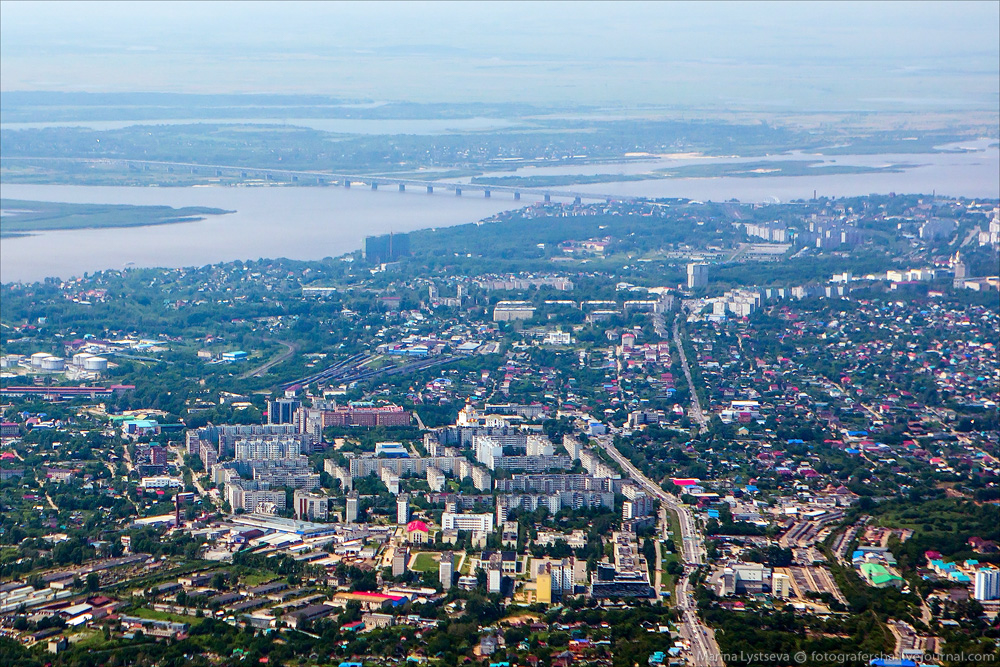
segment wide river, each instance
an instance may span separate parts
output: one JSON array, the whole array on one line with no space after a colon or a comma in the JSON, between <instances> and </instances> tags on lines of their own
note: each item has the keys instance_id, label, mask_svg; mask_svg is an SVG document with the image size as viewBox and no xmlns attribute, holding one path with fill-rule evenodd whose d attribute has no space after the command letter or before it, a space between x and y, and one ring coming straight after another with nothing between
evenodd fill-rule
<instances>
[{"instance_id":1,"label":"wide river","mask_svg":"<svg viewBox=\"0 0 1000 667\"><path fill-rule=\"evenodd\" d=\"M52 231L0 241L0 282L33 281L49 277L67 278L98 270L137 266L197 266L230 260L281 257L308 260L337 256L359 248L363 236L467 223L533 202L527 195L515 203L509 194L497 193L490 199L472 191L459 198L452 192L427 193L412 190L402 193L386 188L375 192L365 188L309 187L183 187L177 188L2 184L2 198L61 202L215 207L237 212L192 223L115 229ZM975 198L1000 198L1000 152L987 141L962 143L967 152L902 155L831 156L823 159L841 164L874 166L903 163L918 165L899 173L853 174L783 177L664 179L572 186L573 190L653 197L687 197L700 200L785 201L819 195L842 197L881 193L928 193ZM683 158L622 164L524 169L518 175L574 173L640 173L656 168L697 162L703 158ZM818 159L812 155L794 154L769 159Z\"/></svg>"}]
</instances>

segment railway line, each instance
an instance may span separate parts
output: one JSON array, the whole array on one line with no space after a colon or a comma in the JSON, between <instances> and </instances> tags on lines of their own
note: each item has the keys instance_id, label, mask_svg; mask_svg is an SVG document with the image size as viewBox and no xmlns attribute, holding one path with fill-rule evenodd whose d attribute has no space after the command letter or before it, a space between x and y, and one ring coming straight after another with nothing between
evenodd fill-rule
<instances>
[{"instance_id":1,"label":"railway line","mask_svg":"<svg viewBox=\"0 0 1000 667\"><path fill-rule=\"evenodd\" d=\"M365 365L375 360L378 356L365 353L361 353L348 358L319 372L282 385L283 389L306 385L316 382L333 382L350 383L382 376L396 375L424 370L449 363L459 358L454 355L442 355L413 361L397 366L390 366L374 369L363 370Z\"/></svg>"}]
</instances>

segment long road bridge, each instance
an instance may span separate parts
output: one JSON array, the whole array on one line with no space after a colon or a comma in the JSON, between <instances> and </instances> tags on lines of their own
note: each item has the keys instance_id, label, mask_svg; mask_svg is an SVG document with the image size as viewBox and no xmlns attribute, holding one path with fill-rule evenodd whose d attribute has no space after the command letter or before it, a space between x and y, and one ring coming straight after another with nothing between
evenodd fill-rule
<instances>
[{"instance_id":1,"label":"long road bridge","mask_svg":"<svg viewBox=\"0 0 1000 667\"><path fill-rule=\"evenodd\" d=\"M376 191L381 186L396 187L399 192L405 192L407 187L426 190L429 195L438 190L449 191L460 197L467 192L479 192L488 198L498 192L511 194L514 200L520 200L524 196L533 197L549 203L553 198L570 199L579 204L584 200L612 202L637 201L638 197L545 188L466 183L394 177L390 175L364 174L348 174L331 172L284 169L268 169L240 166L118 158L4 157L2 161L59 162L113 166L121 165L124 169L146 171L153 169L164 169L171 172L181 169L194 174L208 173L217 177L234 176L241 179L299 183L314 181L318 184L335 185L347 188L356 187L368 187Z\"/></svg>"}]
</instances>

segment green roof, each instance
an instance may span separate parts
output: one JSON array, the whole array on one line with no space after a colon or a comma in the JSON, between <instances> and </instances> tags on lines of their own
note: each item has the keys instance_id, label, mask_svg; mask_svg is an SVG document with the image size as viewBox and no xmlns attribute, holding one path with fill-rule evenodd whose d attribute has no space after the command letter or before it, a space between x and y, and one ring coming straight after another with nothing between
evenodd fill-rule
<instances>
[{"instance_id":1,"label":"green roof","mask_svg":"<svg viewBox=\"0 0 1000 667\"><path fill-rule=\"evenodd\" d=\"M902 581L902 578L889 572L884 566L876 563L863 563L860 569L865 578L877 585L888 583L894 581Z\"/></svg>"}]
</instances>

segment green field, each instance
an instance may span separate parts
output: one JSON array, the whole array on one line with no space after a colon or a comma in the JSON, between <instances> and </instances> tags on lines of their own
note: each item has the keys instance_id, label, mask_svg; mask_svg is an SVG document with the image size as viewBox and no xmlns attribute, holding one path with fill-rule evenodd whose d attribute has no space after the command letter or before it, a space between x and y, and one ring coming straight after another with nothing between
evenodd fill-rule
<instances>
[{"instance_id":1,"label":"green field","mask_svg":"<svg viewBox=\"0 0 1000 667\"><path fill-rule=\"evenodd\" d=\"M129 615L156 620L168 621L182 623L187 623L193 625L199 623L202 619L193 616L158 611L142 607L128 612Z\"/></svg>"},{"instance_id":2,"label":"green field","mask_svg":"<svg viewBox=\"0 0 1000 667\"><path fill-rule=\"evenodd\" d=\"M39 231L98 228L114 228L192 222L203 220L204 216L225 214L232 211L203 207L174 208L167 206L139 206L125 205L79 204L2 199L0 205L4 213L0 217L0 236L6 237L19 236Z\"/></svg>"},{"instance_id":3,"label":"green field","mask_svg":"<svg viewBox=\"0 0 1000 667\"><path fill-rule=\"evenodd\" d=\"M410 569L414 571L423 572L436 572L439 567L439 561L435 554L426 552L421 552L416 555Z\"/></svg>"},{"instance_id":4,"label":"green field","mask_svg":"<svg viewBox=\"0 0 1000 667\"><path fill-rule=\"evenodd\" d=\"M640 174L552 175L485 177L472 178L472 184L495 185L517 187L551 187L619 182L654 180L670 178L701 178L734 177L745 178L787 176L823 176L843 174L882 173L899 173L915 164L894 164L883 167L872 167L852 165L823 164L822 160L783 160L778 161L743 163L720 163L692 164L658 170Z\"/></svg>"},{"instance_id":5,"label":"green field","mask_svg":"<svg viewBox=\"0 0 1000 667\"><path fill-rule=\"evenodd\" d=\"M824 176L846 174L884 173L901 173L907 168L917 166L909 164L894 164L883 167L872 167L853 165L825 164L820 160L782 160L780 161L764 161L748 163L718 163L696 164L658 170L653 177L666 178L700 178L733 177L746 178L788 176Z\"/></svg>"},{"instance_id":6,"label":"green field","mask_svg":"<svg viewBox=\"0 0 1000 667\"><path fill-rule=\"evenodd\" d=\"M270 573L263 573L261 574L245 574L240 576L240 583L245 586L250 587L258 586L272 581L277 577Z\"/></svg>"}]
</instances>

